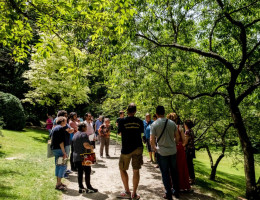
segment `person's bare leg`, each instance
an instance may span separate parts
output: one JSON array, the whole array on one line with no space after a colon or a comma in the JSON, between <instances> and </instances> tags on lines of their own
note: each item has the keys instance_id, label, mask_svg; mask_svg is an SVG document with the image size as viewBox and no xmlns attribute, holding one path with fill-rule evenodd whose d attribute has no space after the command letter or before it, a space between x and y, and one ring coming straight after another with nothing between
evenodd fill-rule
<instances>
[{"instance_id":1,"label":"person's bare leg","mask_svg":"<svg viewBox=\"0 0 260 200\"><path fill-rule=\"evenodd\" d=\"M156 161L155 156L155 152L152 152L153 161L155 162Z\"/></svg>"},{"instance_id":2,"label":"person's bare leg","mask_svg":"<svg viewBox=\"0 0 260 200\"><path fill-rule=\"evenodd\" d=\"M120 170L121 178L126 192L130 192L129 185L128 181L129 179L127 171L124 170Z\"/></svg>"},{"instance_id":3,"label":"person's bare leg","mask_svg":"<svg viewBox=\"0 0 260 200\"><path fill-rule=\"evenodd\" d=\"M132 196L136 195L136 193L138 186L140 178L140 175L139 170L133 170L133 191Z\"/></svg>"},{"instance_id":4,"label":"person's bare leg","mask_svg":"<svg viewBox=\"0 0 260 200\"><path fill-rule=\"evenodd\" d=\"M150 161L154 161L152 159L152 152L149 152Z\"/></svg>"},{"instance_id":5,"label":"person's bare leg","mask_svg":"<svg viewBox=\"0 0 260 200\"><path fill-rule=\"evenodd\" d=\"M57 177L57 184L58 186L61 185L61 178Z\"/></svg>"}]
</instances>

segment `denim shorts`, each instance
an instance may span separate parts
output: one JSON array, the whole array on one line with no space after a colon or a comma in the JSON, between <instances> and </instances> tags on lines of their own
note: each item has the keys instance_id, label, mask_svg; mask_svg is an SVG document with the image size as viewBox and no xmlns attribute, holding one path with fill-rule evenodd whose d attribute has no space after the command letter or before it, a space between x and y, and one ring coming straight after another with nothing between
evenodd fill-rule
<instances>
[{"instance_id":1,"label":"denim shorts","mask_svg":"<svg viewBox=\"0 0 260 200\"><path fill-rule=\"evenodd\" d=\"M68 165L58 165L56 164L58 159L58 158L63 156L62 150L60 149L56 149L52 150L53 154L55 157L55 176L57 176L59 178L63 178L65 174L67 166Z\"/></svg>"}]
</instances>

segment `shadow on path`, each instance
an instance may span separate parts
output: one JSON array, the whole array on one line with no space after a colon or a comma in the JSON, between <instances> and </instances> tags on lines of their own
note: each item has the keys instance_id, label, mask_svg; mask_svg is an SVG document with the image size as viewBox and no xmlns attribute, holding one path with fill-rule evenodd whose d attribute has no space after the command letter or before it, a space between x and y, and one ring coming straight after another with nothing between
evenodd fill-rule
<instances>
[{"instance_id":1,"label":"shadow on path","mask_svg":"<svg viewBox=\"0 0 260 200\"><path fill-rule=\"evenodd\" d=\"M81 196L81 194L84 198L85 197L89 199L98 200L103 200L108 199L109 196L107 194L99 193L101 192L93 193L85 193L79 194L78 190L68 188L67 190L63 192L65 194L72 197Z\"/></svg>"}]
</instances>

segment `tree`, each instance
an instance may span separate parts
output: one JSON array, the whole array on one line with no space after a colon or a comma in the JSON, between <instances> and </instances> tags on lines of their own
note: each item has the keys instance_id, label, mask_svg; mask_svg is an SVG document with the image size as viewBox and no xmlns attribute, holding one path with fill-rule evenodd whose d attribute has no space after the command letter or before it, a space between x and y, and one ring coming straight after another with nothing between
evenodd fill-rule
<instances>
[{"instance_id":1,"label":"tree","mask_svg":"<svg viewBox=\"0 0 260 200\"><path fill-rule=\"evenodd\" d=\"M204 96L208 96L212 97L219 96L223 98L230 110L234 125L238 133L244 156L244 163L246 182L246 196L250 199L256 199L256 186L253 150L243 118L240 106L244 100L259 88L260 83L259 78L259 67L260 63L259 56L259 48L260 44L259 37L259 18L257 18L260 5L258 1L240 1L233 4L218 0L214 1L151 1L142 3L138 5L138 13L133 21L133 30L135 30L137 39L141 42L137 44L143 47L147 47L149 42L155 48L167 48L199 55L207 64L207 71L215 78L214 70L219 71L217 75L220 80L218 84L213 90L192 94L181 91L172 91L172 95L182 95L192 100Z\"/></svg>"},{"instance_id":2,"label":"tree","mask_svg":"<svg viewBox=\"0 0 260 200\"><path fill-rule=\"evenodd\" d=\"M38 48L38 52L37 52L32 55L32 59L30 63L30 69L24 73L24 77L28 79L26 82L31 86L32 90L25 94L26 98L24 101L50 106L54 105L65 108L69 106L74 106L78 104L84 103L88 101L88 95L89 91L88 84L88 71L87 67L85 54L76 49L72 49L75 51L67 51L66 44L59 42L56 37L52 38L42 36L41 48ZM53 49L53 52L48 55L44 55L50 52L45 52L42 54L46 57L44 59L39 52L46 46ZM53 46L49 47L50 43L50 39Z\"/></svg>"}]
</instances>

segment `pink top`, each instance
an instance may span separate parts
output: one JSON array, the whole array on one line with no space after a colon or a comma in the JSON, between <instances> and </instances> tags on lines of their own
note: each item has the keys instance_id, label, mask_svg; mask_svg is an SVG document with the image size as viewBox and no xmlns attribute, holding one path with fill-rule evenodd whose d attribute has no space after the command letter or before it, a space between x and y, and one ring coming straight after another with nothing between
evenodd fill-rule
<instances>
[{"instance_id":1,"label":"pink top","mask_svg":"<svg viewBox=\"0 0 260 200\"><path fill-rule=\"evenodd\" d=\"M53 125L53 121L52 120L48 118L46 121L46 129L49 129L47 130L52 129Z\"/></svg>"},{"instance_id":2,"label":"pink top","mask_svg":"<svg viewBox=\"0 0 260 200\"><path fill-rule=\"evenodd\" d=\"M77 131L78 133L78 123L74 121L71 121L70 119L69 123L70 127L74 129L74 135Z\"/></svg>"},{"instance_id":3,"label":"pink top","mask_svg":"<svg viewBox=\"0 0 260 200\"><path fill-rule=\"evenodd\" d=\"M86 132L88 136L92 134L94 134L94 132L93 123L90 122L89 124L86 120L85 122L87 125L87 131Z\"/></svg>"}]
</instances>

